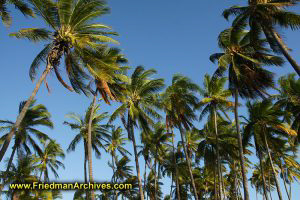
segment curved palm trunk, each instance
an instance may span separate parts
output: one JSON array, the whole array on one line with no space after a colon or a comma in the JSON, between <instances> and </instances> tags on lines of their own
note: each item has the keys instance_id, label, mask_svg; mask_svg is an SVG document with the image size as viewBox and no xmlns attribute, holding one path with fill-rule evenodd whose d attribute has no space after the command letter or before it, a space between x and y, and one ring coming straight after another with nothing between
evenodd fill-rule
<instances>
[{"instance_id":1,"label":"curved palm trunk","mask_svg":"<svg viewBox=\"0 0 300 200\"><path fill-rule=\"evenodd\" d=\"M84 180L86 184L87 182L87 169L86 165L87 161L87 147L85 139L84 142ZM86 200L90 199L89 198L89 192L90 191L86 190Z\"/></svg>"},{"instance_id":2,"label":"curved palm trunk","mask_svg":"<svg viewBox=\"0 0 300 200\"><path fill-rule=\"evenodd\" d=\"M280 187L278 179L277 174L274 167L272 157L270 153L267 140L266 135L265 133L264 135L265 143L266 147L270 162L272 170L274 175L275 181L276 186L279 199L279 200L283 200Z\"/></svg>"},{"instance_id":3,"label":"curved palm trunk","mask_svg":"<svg viewBox=\"0 0 300 200\"><path fill-rule=\"evenodd\" d=\"M281 171L283 179L285 190L289 200L291 200L291 197L290 197L286 183L286 177L285 176L283 167L281 163L281 160L279 160L280 164Z\"/></svg>"},{"instance_id":4,"label":"curved palm trunk","mask_svg":"<svg viewBox=\"0 0 300 200\"><path fill-rule=\"evenodd\" d=\"M262 160L261 155L259 155L260 169L262 174L263 184L263 191L265 199L268 200L267 190L266 187L265 174L264 173ZM260 152L259 154L261 154Z\"/></svg>"},{"instance_id":5,"label":"curved palm trunk","mask_svg":"<svg viewBox=\"0 0 300 200\"><path fill-rule=\"evenodd\" d=\"M130 131L129 134L131 138L133 145L135 158L136 168L138 178L139 192L140 196L140 200L144 200L144 195L143 190L141 177L140 173L140 169L139 165L138 156L136 145L135 136L134 134L132 125L130 117L128 119L128 124L129 130L127 131Z\"/></svg>"},{"instance_id":6,"label":"curved palm trunk","mask_svg":"<svg viewBox=\"0 0 300 200\"><path fill-rule=\"evenodd\" d=\"M10 157L7 167L6 172L8 172L12 164L13 159L16 151L17 149L17 143L15 143L13 147L13 150Z\"/></svg>"},{"instance_id":7,"label":"curved palm trunk","mask_svg":"<svg viewBox=\"0 0 300 200\"><path fill-rule=\"evenodd\" d=\"M276 41L282 53L288 61L292 66L298 75L299 77L300 75L300 67L297 63L292 57L289 53L287 48L283 42L281 38L280 39L277 33L274 29L270 29L268 30L272 36Z\"/></svg>"},{"instance_id":8,"label":"curved palm trunk","mask_svg":"<svg viewBox=\"0 0 300 200\"><path fill-rule=\"evenodd\" d=\"M90 115L89 119L88 130L88 134L87 145L88 149L87 150L88 154L88 158L89 176L89 182L92 183L94 182L93 178L92 163L92 141L91 143L92 138L91 134L92 130L92 125L93 115L96 105L96 93L93 98L93 101ZM95 196L93 188L91 191L91 200L95 200Z\"/></svg>"},{"instance_id":9,"label":"curved palm trunk","mask_svg":"<svg viewBox=\"0 0 300 200\"><path fill-rule=\"evenodd\" d=\"M222 177L221 168L221 162L219 152L219 141L218 136L217 119L216 106L214 106L214 111L213 109L214 115L214 124L216 139L216 145L217 161L217 166L218 176L219 186L219 190L220 200L224 199L223 198L222 189L223 184L222 183L222 179L221 175Z\"/></svg>"},{"instance_id":10,"label":"curved palm trunk","mask_svg":"<svg viewBox=\"0 0 300 200\"><path fill-rule=\"evenodd\" d=\"M190 159L188 154L187 151L184 139L183 130L181 126L179 126L181 138L184 151L185 157L186 157L186 161L188 166L190 176L193 189L193 193L194 193L195 200L198 200L197 192L193 176L192 171Z\"/></svg>"},{"instance_id":11,"label":"curved palm trunk","mask_svg":"<svg viewBox=\"0 0 300 200\"><path fill-rule=\"evenodd\" d=\"M12 138L15 133L15 129L16 131L19 127L21 123L24 118L27 111L28 110L31 103L35 97L42 83L45 79L47 75L50 71L51 69L51 65L49 64L47 64L47 66L37 83L31 95L25 104L17 118L17 119L13 127L10 131L6 138L4 143L0 151L0 162L1 162L7 150L9 145Z\"/></svg>"},{"instance_id":12,"label":"curved palm trunk","mask_svg":"<svg viewBox=\"0 0 300 200\"><path fill-rule=\"evenodd\" d=\"M249 197L248 181L247 180L245 167L244 156L243 150L242 137L240 132L238 110L238 98L239 96L237 88L235 91L235 106L234 111L235 115L236 127L238 139L239 153L241 169L243 181L244 195L244 200L250 200Z\"/></svg>"}]
</instances>

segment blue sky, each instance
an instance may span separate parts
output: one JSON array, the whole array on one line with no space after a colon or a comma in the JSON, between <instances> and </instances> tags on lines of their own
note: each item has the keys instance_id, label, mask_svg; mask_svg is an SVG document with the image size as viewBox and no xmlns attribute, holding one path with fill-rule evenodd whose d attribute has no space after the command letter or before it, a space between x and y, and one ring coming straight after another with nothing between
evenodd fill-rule
<instances>
[{"instance_id":1,"label":"blue sky","mask_svg":"<svg viewBox=\"0 0 300 200\"><path fill-rule=\"evenodd\" d=\"M167 84L169 84L173 74L180 73L189 77L195 82L202 85L202 78L206 72L211 74L217 67L209 61L209 55L219 51L216 40L219 32L230 26L230 22L222 18L221 14L224 9L237 4L241 4L245 2L240 0L225 1L215 0L206 1L192 0L183 1L173 0L158 0L146 1L136 0L124 1L110 0L108 3L112 12L98 21L111 26L121 35L117 38L120 42L120 47L129 60L131 66L143 65L147 68L155 68L158 72L157 77L165 78ZM8 33L16 31L20 28L35 27L46 27L40 20L26 19L12 8L13 24L8 30L3 25L0 30L1 50L1 67L0 80L1 90L0 119L16 120L19 102L26 99L31 93L35 84L31 82L28 74L30 65L35 56L43 48L42 44L33 43L8 37ZM83 115L91 100L84 96L69 92L58 83L53 73L47 78L51 91L50 95L43 84L37 96L37 102L45 105L51 113L55 126L54 130L42 129L46 132L66 149L75 134L61 123L66 120L65 113L74 112ZM81 144L75 152L69 153L64 161L66 169L59 171L61 181L83 180L83 150ZM93 168L95 180L110 180L113 171L107 165L109 158L104 152L100 160L93 159ZM298 37L299 31L282 30L282 32L289 48L293 49L292 54L300 64L299 54L300 50ZM293 71L288 63L282 68L269 68L279 76ZM300 189L299 184L293 184L293 199L300 195ZM111 112L115 106L109 107L101 103L102 111ZM170 180L164 180L166 184L162 190L168 195ZM64 199L71 199L74 192L64 192ZM255 191L251 188L251 199L255 199ZM273 191L273 199L277 199L277 195ZM132 152L131 143L127 148ZM241 108L241 114L245 114L245 110ZM293 9L299 11L299 5ZM40 68L40 73L44 68L43 64ZM196 124L200 129L202 123ZM144 165L141 161L141 170ZM7 152L6 157L11 153Z\"/></svg>"}]
</instances>

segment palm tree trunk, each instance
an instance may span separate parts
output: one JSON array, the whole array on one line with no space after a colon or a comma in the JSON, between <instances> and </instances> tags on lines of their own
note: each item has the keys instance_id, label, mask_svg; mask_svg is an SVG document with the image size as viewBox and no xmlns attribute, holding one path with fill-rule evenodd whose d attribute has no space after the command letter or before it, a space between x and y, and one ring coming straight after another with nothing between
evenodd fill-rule
<instances>
[{"instance_id":1,"label":"palm tree trunk","mask_svg":"<svg viewBox=\"0 0 300 200\"><path fill-rule=\"evenodd\" d=\"M272 200L271 187L270 173L269 168L268 171L268 177L269 185L269 189L270 199Z\"/></svg>"},{"instance_id":2,"label":"palm tree trunk","mask_svg":"<svg viewBox=\"0 0 300 200\"><path fill-rule=\"evenodd\" d=\"M84 180L86 184L87 182L87 169L86 165L87 161L87 147L85 139L84 142ZM86 200L90 199L89 198L89 192L90 191L86 190Z\"/></svg>"},{"instance_id":3,"label":"palm tree trunk","mask_svg":"<svg viewBox=\"0 0 300 200\"><path fill-rule=\"evenodd\" d=\"M260 169L262 174L263 184L263 189L264 195L266 200L268 200L268 198L266 186L265 176L263 168L262 157L261 159L262 155L261 157L261 152L259 152L260 156L259 154Z\"/></svg>"},{"instance_id":4,"label":"palm tree trunk","mask_svg":"<svg viewBox=\"0 0 300 200\"><path fill-rule=\"evenodd\" d=\"M270 153L267 140L266 135L265 133L264 135L265 143L266 147L270 162L272 170L274 175L275 181L276 186L279 199L279 200L283 200L280 187L278 179L277 174L274 167L272 157Z\"/></svg>"},{"instance_id":5,"label":"palm tree trunk","mask_svg":"<svg viewBox=\"0 0 300 200\"><path fill-rule=\"evenodd\" d=\"M178 178L178 171L176 158L175 153L175 147L174 140L174 136L173 127L172 130L172 142L173 152L173 156L175 171L175 175L174 173L175 178L176 190L177 195L177 199L180 200L180 190Z\"/></svg>"},{"instance_id":6,"label":"palm tree trunk","mask_svg":"<svg viewBox=\"0 0 300 200\"><path fill-rule=\"evenodd\" d=\"M93 98L92 106L90 115L89 119L88 128L88 134L87 145L88 149L87 150L88 154L88 158L89 176L89 182L93 184L94 180L93 179L92 162L92 134L92 126L93 116L96 105L96 93ZM91 191L91 200L95 200L95 196L93 188Z\"/></svg>"},{"instance_id":7,"label":"palm tree trunk","mask_svg":"<svg viewBox=\"0 0 300 200\"><path fill-rule=\"evenodd\" d=\"M290 197L286 183L286 177L285 176L283 167L281 163L281 160L279 160L280 164L281 171L283 179L285 190L287 194L289 200L291 200L291 197Z\"/></svg>"},{"instance_id":8,"label":"palm tree trunk","mask_svg":"<svg viewBox=\"0 0 300 200\"><path fill-rule=\"evenodd\" d=\"M216 178L216 168L214 165L214 199L217 200L218 198L217 188L216 181L217 183Z\"/></svg>"},{"instance_id":9,"label":"palm tree trunk","mask_svg":"<svg viewBox=\"0 0 300 200\"><path fill-rule=\"evenodd\" d=\"M195 200L198 200L197 192L193 176L192 171L190 159L188 154L187 151L184 139L183 130L180 124L179 126L180 132L182 143L182 147L183 145L184 152L186 159L186 161L187 163L190 176L193 189L193 193L194 193Z\"/></svg>"},{"instance_id":10,"label":"palm tree trunk","mask_svg":"<svg viewBox=\"0 0 300 200\"><path fill-rule=\"evenodd\" d=\"M135 136L133 131L132 122L131 124L131 119L129 116L128 121L128 125L130 132L129 134L132 140L134 151L136 167L137 174L138 178L139 192L140 196L140 200L144 200L144 195L143 190L141 177L140 173L140 169L139 165L138 156L136 145Z\"/></svg>"},{"instance_id":11,"label":"palm tree trunk","mask_svg":"<svg viewBox=\"0 0 300 200\"><path fill-rule=\"evenodd\" d=\"M157 155L157 145L156 147L154 161L154 199L156 200L157 198L157 175L156 171L157 165L157 157L156 159Z\"/></svg>"},{"instance_id":12,"label":"palm tree trunk","mask_svg":"<svg viewBox=\"0 0 300 200\"><path fill-rule=\"evenodd\" d=\"M292 66L298 75L299 77L300 75L300 67L297 63L291 56L288 51L287 47L286 46L283 42L281 38L279 37L277 32L274 29L270 28L272 29L268 29L268 30L272 36L276 41L282 53Z\"/></svg>"},{"instance_id":13,"label":"palm tree trunk","mask_svg":"<svg viewBox=\"0 0 300 200\"><path fill-rule=\"evenodd\" d=\"M13 160L17 147L17 144L16 141L13 147L13 150L10 157L7 167L6 172L8 172L12 164Z\"/></svg>"},{"instance_id":14,"label":"palm tree trunk","mask_svg":"<svg viewBox=\"0 0 300 200\"><path fill-rule=\"evenodd\" d=\"M47 64L47 66L37 83L31 95L27 101L22 109L22 110L18 116L16 121L13 127L10 131L6 138L4 143L0 151L0 162L1 162L7 150L9 145L12 138L15 133L15 129L16 131L19 127L21 123L24 118L27 111L28 110L31 103L35 97L42 83L51 69L51 65L49 64Z\"/></svg>"},{"instance_id":15,"label":"palm tree trunk","mask_svg":"<svg viewBox=\"0 0 300 200\"><path fill-rule=\"evenodd\" d=\"M238 99L239 95L238 93L238 89L236 89L235 92L235 110L234 108L235 115L236 127L238 140L239 152L240 161L242 176L243 180L244 196L244 200L250 200L249 197L249 193L248 184L245 167L244 156L243 150L242 137L240 131L239 123L238 108Z\"/></svg>"},{"instance_id":16,"label":"palm tree trunk","mask_svg":"<svg viewBox=\"0 0 300 200\"><path fill-rule=\"evenodd\" d=\"M144 194L144 198L146 195L146 185L147 171L147 161L145 157L144 160L145 158L145 163L144 176L144 188L143 186Z\"/></svg>"},{"instance_id":17,"label":"palm tree trunk","mask_svg":"<svg viewBox=\"0 0 300 200\"><path fill-rule=\"evenodd\" d=\"M221 165L220 161L221 163L219 152L219 143L218 136L217 119L216 107L215 105L213 109L214 115L214 124L216 139L216 146L217 162L217 166L219 186L219 190L220 200L224 199L223 198L222 189L222 180L221 175L222 177L221 170Z\"/></svg>"}]
</instances>

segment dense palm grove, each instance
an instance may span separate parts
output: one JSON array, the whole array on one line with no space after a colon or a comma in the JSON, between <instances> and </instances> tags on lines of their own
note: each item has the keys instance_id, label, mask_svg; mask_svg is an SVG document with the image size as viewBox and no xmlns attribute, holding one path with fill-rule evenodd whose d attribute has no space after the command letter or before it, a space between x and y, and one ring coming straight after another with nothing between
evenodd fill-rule
<instances>
[{"instance_id":1,"label":"dense palm grove","mask_svg":"<svg viewBox=\"0 0 300 200\"><path fill-rule=\"evenodd\" d=\"M9 36L21 39L28 39L35 42L46 42L45 46L33 61L30 67L30 77L34 82L39 68L44 70L30 97L19 105L19 114L16 120L0 120L0 160L4 170L0 172L1 182L1 195L11 199L62 199L62 191L52 190L15 190L8 188L11 183L26 183L36 181L47 182L52 177L59 178L58 170L64 167L63 158L80 146L84 146L83 180L87 183L94 181L92 155L95 154L98 159L103 152L109 154L111 158L107 167L111 168L113 176L108 181L114 183L131 183L135 187L131 190L75 191L74 199L169 199L179 199L250 200L249 187L253 187L266 200L273 198L283 200L285 196L290 200L298 197L292 197L292 187L299 190L300 166L298 159L300 140L300 66L291 55L278 30L282 27L297 30L300 26L300 16L288 9L297 4L298 0L249 0L247 6L234 6L223 11L223 16L227 19L232 16L232 27L222 31L218 37L219 52L211 55L209 59L217 65L214 73L203 76L203 85L199 86L187 77L177 74L173 75L171 85L165 85L163 78L153 78L157 71L140 66L128 67L126 56L116 47L118 34L108 26L93 22L109 11L105 2L100 0L4 0L0 3L0 13L3 24L9 26L14 21L8 10L10 4L27 16L42 19L49 29L37 28L23 28ZM36 95L43 82L49 90L46 77L52 70L55 74L57 79L67 90L93 98L83 117L75 113L68 113L63 123L74 132L74 138L66 149L39 128L44 127L52 129L54 125L46 105L38 104ZM285 65L294 69L297 74L286 74L275 80L274 75L266 66L280 66ZM100 113L100 107L116 104L117 108L109 113ZM161 192L165 179L170 179L171 183L168 194ZM64 81L60 73L64 66L69 81ZM238 115L241 107L247 108L247 116ZM133 152L126 150L126 144L132 144ZM257 163L249 159L251 155L257 157ZM9 144L12 148L11 155L7 152Z\"/></svg>"}]
</instances>

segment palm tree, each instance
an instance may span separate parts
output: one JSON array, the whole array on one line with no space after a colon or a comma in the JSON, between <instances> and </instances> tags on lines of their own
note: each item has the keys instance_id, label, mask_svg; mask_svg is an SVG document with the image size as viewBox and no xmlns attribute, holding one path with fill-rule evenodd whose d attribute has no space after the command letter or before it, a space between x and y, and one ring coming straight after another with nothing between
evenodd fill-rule
<instances>
[{"instance_id":1,"label":"palm tree","mask_svg":"<svg viewBox=\"0 0 300 200\"><path fill-rule=\"evenodd\" d=\"M187 152L185 140L184 141L185 130L189 130L192 125L192 121L196 119L196 116L193 110L198 101L197 97L195 96L195 92L199 91L199 87L186 77L185 77L178 74L173 76L172 83L161 96L162 100L162 107L166 114L166 119L167 129L175 127L179 129L181 137L181 140L185 155L190 177L194 195L195 199L198 200L198 198L195 183L193 178L191 162Z\"/></svg>"},{"instance_id":2,"label":"palm tree","mask_svg":"<svg viewBox=\"0 0 300 200\"><path fill-rule=\"evenodd\" d=\"M71 91L82 92L86 93L86 87L83 81L88 78L88 76L80 63L84 63L82 54L88 49L94 49L106 42L117 42L106 35L115 34L114 32L106 31L109 27L105 25L91 22L109 11L108 10L103 0L95 0L91 1L81 0L76 1L70 0L59 0L57 3L50 0L30 0L30 1L37 13L52 30L52 31L42 28L31 28L21 29L19 32L10 34L12 36L18 38L25 38L36 42L45 41L49 42L41 52L37 56L31 65L29 74L32 80L34 80L39 66L42 62L46 62L46 68L37 83L31 95L24 106L0 151L0 163L6 152L11 139L20 125L28 109L31 102L35 97L43 81L44 81L47 87L46 76L53 69L57 78L64 87ZM63 56L65 57L65 63L67 75L71 83L72 87L67 85L63 80L59 72L60 61Z\"/></svg>"},{"instance_id":3,"label":"palm tree","mask_svg":"<svg viewBox=\"0 0 300 200\"><path fill-rule=\"evenodd\" d=\"M0 4L0 13L1 19L3 24L8 27L10 26L12 22L12 18L9 11L7 7L11 5L9 4L16 6L14 7L20 11L20 12L26 16L36 17L33 11L27 3L26 4L24 0L2 0Z\"/></svg>"},{"instance_id":4,"label":"palm tree","mask_svg":"<svg viewBox=\"0 0 300 200\"><path fill-rule=\"evenodd\" d=\"M48 135L37 129L38 126L42 126L47 127L53 129L53 123L50 118L51 118L51 114L50 114L45 106L41 104L35 105L36 100L32 101L26 114L25 115L24 119L21 123L19 128L15 135L14 139L14 143L12 151L7 167L7 172L10 168L16 151L20 151L22 148L26 150L27 154L31 154L30 145L39 155L42 151L38 144L33 137L36 137L39 141L49 139ZM14 124L12 121L0 120L0 122L4 125L0 127L0 131L9 130L13 128ZM5 141L9 134L4 134L0 139L1 142ZM19 113L20 113L26 102L21 102L19 106Z\"/></svg>"},{"instance_id":5,"label":"palm tree","mask_svg":"<svg viewBox=\"0 0 300 200\"><path fill-rule=\"evenodd\" d=\"M44 173L44 182L49 181L49 173L48 168L50 168L56 178L58 178L59 177L57 171L60 167L65 168L64 164L60 161L57 159L60 158L64 159L65 155L63 150L59 144L54 140L46 140L42 141L43 147L44 145L43 150L41 154L37 156L35 156L35 161L40 164L38 164L37 167L40 168L40 173L39 180L41 181L42 174Z\"/></svg>"},{"instance_id":6,"label":"palm tree","mask_svg":"<svg viewBox=\"0 0 300 200\"><path fill-rule=\"evenodd\" d=\"M112 181L114 184L117 180L114 175L115 173L115 172L116 152L118 151L122 156L126 156L127 154L131 155L132 154L123 147L126 143L125 143L128 139L124 137L123 131L121 127L115 128L115 126L112 126L111 137L108 144L106 144L107 150L111 155L112 159L112 163L111 163L113 171L113 176ZM115 190L115 197L117 197L117 194Z\"/></svg>"},{"instance_id":7,"label":"palm tree","mask_svg":"<svg viewBox=\"0 0 300 200\"><path fill-rule=\"evenodd\" d=\"M17 183L19 184L31 182L37 182L38 178L35 176L36 172L36 163L33 158L33 157L24 154L24 152L20 151L16 164L13 163L11 166L11 170L7 172L2 171L1 173L0 171L0 179L1 177L3 181L4 179L3 186L10 186L8 185ZM25 199L33 195L31 190L13 190L10 187L6 193L8 197L10 197L15 200L21 199Z\"/></svg>"},{"instance_id":8,"label":"palm tree","mask_svg":"<svg viewBox=\"0 0 300 200\"><path fill-rule=\"evenodd\" d=\"M249 101L247 104L249 115L249 121L245 128L246 134L251 134L255 136L256 147L262 148L263 147L267 153L273 174L274 174L277 191L279 199L283 200L280 188L279 182L273 161L273 157L271 155L271 150L275 152L280 150L280 149L284 143L283 138L277 138L273 135L278 135L286 137L290 135L295 136L298 134L295 131L291 129L280 120L280 117L283 116L283 112L275 106L273 106L272 101L268 99L261 102L254 102L252 105Z\"/></svg>"},{"instance_id":9,"label":"palm tree","mask_svg":"<svg viewBox=\"0 0 300 200\"><path fill-rule=\"evenodd\" d=\"M85 114L84 118L74 113L67 114L67 117L73 119L76 123L64 122L64 124L68 125L72 130L76 130L79 132L74 138L69 145L67 152L74 151L78 143L83 139L84 151L84 172L85 182L87 182L87 176L86 163L89 159L88 154L88 130L91 130L91 144L92 148L95 152L97 157L100 157L101 154L100 149L101 148L105 149L105 145L103 142L107 143L110 138L110 134L108 132L108 127L105 123L105 125L98 124L109 116L105 113L97 114L100 108L98 104L92 112L93 102L89 107ZM89 180L91 183L92 181L90 178ZM91 125L90 123L91 120ZM90 176L91 178L91 173Z\"/></svg>"},{"instance_id":10,"label":"palm tree","mask_svg":"<svg viewBox=\"0 0 300 200\"><path fill-rule=\"evenodd\" d=\"M231 94L230 90L226 90L225 91L224 86L227 80L228 79L224 77L222 78L211 78L207 73L204 77L204 89L201 88L200 91L201 96L203 96L197 107L202 111L200 115L200 121L204 116L209 113L211 117L209 118L214 121L214 125L216 138L216 143L217 163L219 180L222 176L221 167L221 162L219 152L219 143L217 123L218 117L216 116L220 116L222 115L218 112L220 111L228 118L227 113L226 115L226 110L234 105L234 103L228 100L228 97L232 95ZM222 192L222 188L218 191ZM222 198L222 193L220 196L221 200ZM221 180L218 182L221 183Z\"/></svg>"},{"instance_id":11,"label":"palm tree","mask_svg":"<svg viewBox=\"0 0 300 200\"><path fill-rule=\"evenodd\" d=\"M149 126L154 124L153 120L158 118L161 116L154 110L155 98L155 93L162 89L164 85L163 79L150 79L150 75L151 76L157 72L154 70L146 70L141 66L137 66L130 78L129 82L124 86L125 89L124 94L125 98L121 106L116 109L110 118L110 122L114 121L118 117L120 117L125 129L126 129L128 134L128 138L132 141L133 145L135 158L136 168L139 186L140 199L144 200L144 196L142 186L142 182L140 174L140 169L139 165L137 148L134 131L134 127L138 127L144 131L149 131Z\"/></svg>"},{"instance_id":12,"label":"palm tree","mask_svg":"<svg viewBox=\"0 0 300 200\"><path fill-rule=\"evenodd\" d=\"M262 39L253 44L250 41L250 32L246 31L241 28L229 28L220 33L218 40L219 40L219 47L225 51L222 53L216 53L210 56L210 60L213 62L218 60L219 66L214 76L221 76L228 70L229 87L235 99L235 107L234 111L236 124L237 138L238 138L240 162L243 180L244 194L245 200L249 200L248 182L247 181L244 157L242 139L240 131L240 126L238 116L238 97L254 98L257 96L264 96L265 90L266 89L273 86L273 74L270 72L262 68L263 65L275 65L279 66L283 64L283 60L279 57L268 54L268 49L264 48L265 43Z\"/></svg>"},{"instance_id":13,"label":"palm tree","mask_svg":"<svg viewBox=\"0 0 300 200\"><path fill-rule=\"evenodd\" d=\"M297 1L293 0L283 0L279 1L275 0L248 0L248 6L234 6L228 9L223 12L223 15L227 20L230 15L237 15L232 25L238 28L246 22L248 21L251 29L251 41L255 43L259 36L262 31L263 31L271 47L274 52L282 53L286 58L292 66L300 77L300 67L297 63L291 56L289 53L289 50L276 30L274 26L278 25L285 28L289 27L292 29L298 29L300 26L300 15L292 12L285 9L287 7L296 5Z\"/></svg>"}]
</instances>

